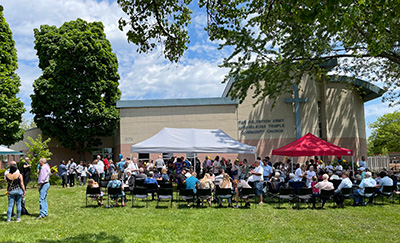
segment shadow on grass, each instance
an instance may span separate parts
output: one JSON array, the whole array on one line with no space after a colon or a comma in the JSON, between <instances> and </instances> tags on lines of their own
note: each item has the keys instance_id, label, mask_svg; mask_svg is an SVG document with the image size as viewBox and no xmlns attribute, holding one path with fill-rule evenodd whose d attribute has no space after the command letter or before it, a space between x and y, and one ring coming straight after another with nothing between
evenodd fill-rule
<instances>
[{"instance_id":1,"label":"shadow on grass","mask_svg":"<svg viewBox=\"0 0 400 243\"><path fill-rule=\"evenodd\" d=\"M99 233L101 234L80 234L76 236L60 239L62 240L56 239L58 240L40 240L36 242L46 243L65 242L72 243L93 242L112 243L116 242L121 243L125 242L124 239L114 235L110 235L104 232Z\"/></svg>"}]
</instances>

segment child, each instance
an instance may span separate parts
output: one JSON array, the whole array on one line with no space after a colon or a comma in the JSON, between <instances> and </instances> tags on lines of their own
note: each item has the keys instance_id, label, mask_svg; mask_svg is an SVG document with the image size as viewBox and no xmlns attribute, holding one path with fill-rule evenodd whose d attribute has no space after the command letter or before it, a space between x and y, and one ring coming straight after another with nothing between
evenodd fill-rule
<instances>
[{"instance_id":1,"label":"child","mask_svg":"<svg viewBox=\"0 0 400 243\"><path fill-rule=\"evenodd\" d=\"M103 200L104 192L102 191L100 191L100 194L92 194L88 196L91 198L96 199L99 206L102 206L103 204ZM93 180L94 179L89 179L88 182L88 187L93 188L97 188L99 187L98 183Z\"/></svg>"},{"instance_id":2,"label":"child","mask_svg":"<svg viewBox=\"0 0 400 243\"><path fill-rule=\"evenodd\" d=\"M319 190L318 188L314 188L314 187L318 182L318 180L316 176L313 176L312 179L311 185L313 194L319 194Z\"/></svg>"}]
</instances>

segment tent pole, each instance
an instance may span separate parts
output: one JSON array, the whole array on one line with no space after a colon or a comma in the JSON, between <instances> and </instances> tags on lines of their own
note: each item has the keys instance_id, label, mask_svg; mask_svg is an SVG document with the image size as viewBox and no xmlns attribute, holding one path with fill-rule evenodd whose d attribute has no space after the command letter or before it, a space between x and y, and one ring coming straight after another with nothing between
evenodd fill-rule
<instances>
[{"instance_id":1,"label":"tent pole","mask_svg":"<svg viewBox=\"0 0 400 243\"><path fill-rule=\"evenodd\" d=\"M355 175L354 161L353 156L352 157L352 165L353 175Z\"/></svg>"},{"instance_id":2,"label":"tent pole","mask_svg":"<svg viewBox=\"0 0 400 243\"><path fill-rule=\"evenodd\" d=\"M291 157L291 173L293 173L293 165L294 161L293 163L293 157Z\"/></svg>"}]
</instances>

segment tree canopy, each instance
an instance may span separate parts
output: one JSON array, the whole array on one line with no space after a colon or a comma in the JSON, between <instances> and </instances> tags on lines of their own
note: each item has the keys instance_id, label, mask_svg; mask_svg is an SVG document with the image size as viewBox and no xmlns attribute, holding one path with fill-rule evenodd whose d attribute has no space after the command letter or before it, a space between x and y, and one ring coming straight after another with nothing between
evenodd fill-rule
<instances>
[{"instance_id":1,"label":"tree canopy","mask_svg":"<svg viewBox=\"0 0 400 243\"><path fill-rule=\"evenodd\" d=\"M0 4L0 144L7 145L11 145L23 138L24 130L19 127L22 120L22 115L25 111L23 102L17 97L20 85L21 85L19 76L14 72L18 69L17 60L17 56L15 47L15 43L12 37L12 33L3 15L3 8Z\"/></svg>"},{"instance_id":2,"label":"tree canopy","mask_svg":"<svg viewBox=\"0 0 400 243\"><path fill-rule=\"evenodd\" d=\"M400 152L400 112L396 110L395 112L386 114L380 117L375 122L368 124L372 131L371 135L368 140L370 147L369 149L375 154L381 154L385 152Z\"/></svg>"},{"instance_id":3,"label":"tree canopy","mask_svg":"<svg viewBox=\"0 0 400 243\"><path fill-rule=\"evenodd\" d=\"M117 127L119 120L119 114L116 108L116 102L120 97L118 86L119 81L117 56L112 52L111 45L104 33L104 25L100 22L89 23L80 19L64 23L61 27L43 25L38 29L34 29L35 45L39 59L39 66L42 70L42 75L33 82L34 92L32 96L32 113L35 114L34 121L44 134L58 139L64 147L70 148L80 153L82 159L85 151L90 151L93 147L101 145L100 137L111 136Z\"/></svg>"},{"instance_id":4,"label":"tree canopy","mask_svg":"<svg viewBox=\"0 0 400 243\"><path fill-rule=\"evenodd\" d=\"M220 48L230 48L232 54L226 57L221 65L230 69L225 81L232 79L236 82L231 93L233 97L243 101L249 89L254 89L254 96L260 100L267 96L274 98L291 90L293 80L299 81L305 71L323 81L327 72L323 64L330 60L339 59L338 64L333 71L352 76L363 77L371 81L384 81L384 88L388 91L384 97L391 104L399 104L399 95L400 55L399 50L400 28L400 6L397 1L373 0L334 0L330 1L310 0L303 1L295 0L269 0L265 1L251 0L198 0L198 6L207 14L207 25L205 29L211 41L218 41ZM130 19L119 19L120 30L127 29L127 40L139 46L138 52L152 51L159 44L163 44L164 56L172 62L178 62L187 48L190 41L187 28L191 22L192 10L195 6L191 0L118 0L119 5Z\"/></svg>"}]
</instances>

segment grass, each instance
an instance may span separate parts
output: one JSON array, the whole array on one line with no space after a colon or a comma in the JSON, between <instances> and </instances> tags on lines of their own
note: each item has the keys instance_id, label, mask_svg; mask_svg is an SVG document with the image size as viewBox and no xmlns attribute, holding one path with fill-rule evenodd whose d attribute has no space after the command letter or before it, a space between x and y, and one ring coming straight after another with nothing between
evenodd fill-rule
<instances>
[{"instance_id":1,"label":"grass","mask_svg":"<svg viewBox=\"0 0 400 243\"><path fill-rule=\"evenodd\" d=\"M263 242L267 241L276 242L398 242L398 236L400 217L400 208L399 201L394 205L387 201L385 205L378 205L363 207L353 207L349 206L344 209L331 208L330 202L324 210L312 210L306 209L296 210L290 209L288 204L283 204L287 208L277 209L274 203L246 209L218 208L179 208L175 201L172 208L155 208L157 202L150 202L148 208L130 208L131 202L128 202L129 207L123 208L111 208L85 207L85 188L81 187L63 189L59 186L51 186L48 194L49 212L49 217L41 220L35 220L39 209L37 188L27 189L26 204L28 210L34 216L22 216L20 223L13 221L7 225L5 212L0 220L0 242L151 242ZM6 212L7 198L1 189L0 204ZM169 202L164 202L159 205L166 206ZM92 205L96 204L90 200Z\"/></svg>"}]
</instances>

